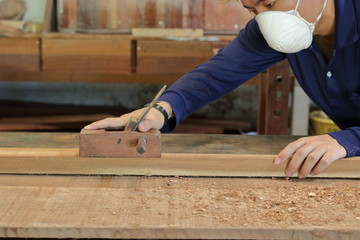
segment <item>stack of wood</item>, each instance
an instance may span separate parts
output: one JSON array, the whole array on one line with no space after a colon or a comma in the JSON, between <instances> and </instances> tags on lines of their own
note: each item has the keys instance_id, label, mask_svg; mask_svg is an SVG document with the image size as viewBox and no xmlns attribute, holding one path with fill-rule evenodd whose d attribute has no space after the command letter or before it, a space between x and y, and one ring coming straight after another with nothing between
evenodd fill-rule
<instances>
[{"instance_id":1,"label":"stack of wood","mask_svg":"<svg viewBox=\"0 0 360 240\"><path fill-rule=\"evenodd\" d=\"M243 8L239 2L234 0L229 1L209 0L136 0L129 1L125 0L110 0L106 1L94 0L63 0L61 8L58 11L58 27L60 31L67 31L72 30L78 31L108 33L130 33L132 28L178 28L203 29L206 34L233 34L238 32L247 22L253 15Z\"/></svg>"}]
</instances>

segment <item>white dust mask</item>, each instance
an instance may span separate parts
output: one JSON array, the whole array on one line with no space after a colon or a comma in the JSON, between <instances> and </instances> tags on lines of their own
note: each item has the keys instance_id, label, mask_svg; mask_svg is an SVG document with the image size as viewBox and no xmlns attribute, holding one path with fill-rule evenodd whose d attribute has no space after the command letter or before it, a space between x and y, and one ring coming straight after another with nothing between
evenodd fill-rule
<instances>
[{"instance_id":1,"label":"white dust mask","mask_svg":"<svg viewBox=\"0 0 360 240\"><path fill-rule=\"evenodd\" d=\"M313 38L313 34L316 24L320 19L324 11L326 6L327 0L325 0L322 11L317 18L314 23L310 23L300 16L298 9L299 4L301 0L298 0L296 6L294 10L286 11L268 11L258 14L255 18L264 37L270 47L280 52L285 53L294 53L309 48L312 42Z\"/></svg>"}]
</instances>

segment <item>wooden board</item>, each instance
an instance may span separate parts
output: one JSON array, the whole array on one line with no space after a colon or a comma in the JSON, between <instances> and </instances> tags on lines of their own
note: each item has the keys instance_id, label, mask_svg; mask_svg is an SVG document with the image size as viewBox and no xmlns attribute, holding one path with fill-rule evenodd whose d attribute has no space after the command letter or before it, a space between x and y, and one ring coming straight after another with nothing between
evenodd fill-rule
<instances>
[{"instance_id":1,"label":"wooden board","mask_svg":"<svg viewBox=\"0 0 360 240\"><path fill-rule=\"evenodd\" d=\"M249 20L255 16L246 9L245 9L240 1L230 0L204 0L204 31L209 34L217 33L230 34L237 33L241 29L243 29Z\"/></svg>"},{"instance_id":2,"label":"wooden board","mask_svg":"<svg viewBox=\"0 0 360 240\"><path fill-rule=\"evenodd\" d=\"M193 69L197 66L205 62L215 54L214 50L225 46L228 42L218 42L214 43L210 42L188 41L184 42L178 41L170 41L162 40L164 41L148 40L137 40L137 74L183 74Z\"/></svg>"},{"instance_id":3,"label":"wooden board","mask_svg":"<svg viewBox=\"0 0 360 240\"><path fill-rule=\"evenodd\" d=\"M57 149L51 149L47 150L41 149L25 149L25 153L12 148L4 150L4 155L0 160L0 173L7 174L28 174L93 175L109 175L126 176L130 175L139 176L207 176L230 177L284 177L284 165L278 167L272 163L276 155L247 155L225 154L162 154L162 158L98 158L70 157L75 151L71 150L70 152ZM337 161L330 166L325 173L315 176L317 178L360 178L360 158L352 158Z\"/></svg>"},{"instance_id":4,"label":"wooden board","mask_svg":"<svg viewBox=\"0 0 360 240\"><path fill-rule=\"evenodd\" d=\"M273 134L285 135L289 134L289 94L293 87L294 77L291 73L291 69L287 60L279 62L267 70L261 75L263 83L260 88L259 99L258 124L258 134L275 135Z\"/></svg>"},{"instance_id":5,"label":"wooden board","mask_svg":"<svg viewBox=\"0 0 360 240\"><path fill-rule=\"evenodd\" d=\"M88 39L84 41L80 39L55 39L45 38L42 45L43 65L43 72L50 72L81 73L81 72L92 73L128 74L131 74L131 39L125 39L116 38L110 39Z\"/></svg>"},{"instance_id":6,"label":"wooden board","mask_svg":"<svg viewBox=\"0 0 360 240\"><path fill-rule=\"evenodd\" d=\"M137 83L144 84L142 83L151 84L172 84L183 75L179 74L171 74L153 75L131 74L111 74L105 73L101 74L97 73L90 73L82 72L84 73L44 72L25 73L19 72L0 72L0 81L11 81L15 82L22 81L52 82L71 82L94 83L130 83L134 84ZM251 84L254 81L250 81Z\"/></svg>"},{"instance_id":7,"label":"wooden board","mask_svg":"<svg viewBox=\"0 0 360 240\"><path fill-rule=\"evenodd\" d=\"M203 37L203 33L204 34L202 29L192 29L182 28L184 29L176 28L167 29L163 28L133 28L131 32L132 36L153 37L175 37L196 38Z\"/></svg>"},{"instance_id":8,"label":"wooden board","mask_svg":"<svg viewBox=\"0 0 360 240\"><path fill-rule=\"evenodd\" d=\"M97 177L63 176L0 176L0 237L13 238L85 238L164 239L320 239L332 240L360 238L360 212L358 206L358 197L360 193L358 181L342 180L317 180L287 181L280 179L194 178Z\"/></svg>"},{"instance_id":9,"label":"wooden board","mask_svg":"<svg viewBox=\"0 0 360 240\"><path fill-rule=\"evenodd\" d=\"M94 30L105 29L115 31L120 29L124 32L130 32L131 28L142 27L183 28L196 28L201 24L203 0L188 1L172 0L159 0L155 1L151 0L136 0L131 1L123 0L110 0L106 3L98 0L81 0L75 1L63 0L62 5L63 11L58 14L59 18L59 30L77 29Z\"/></svg>"},{"instance_id":10,"label":"wooden board","mask_svg":"<svg viewBox=\"0 0 360 240\"><path fill-rule=\"evenodd\" d=\"M59 10L59 27L60 31L69 31L69 30L101 32L101 31L130 33L132 28L163 28L167 29L176 28L204 29L206 34L237 34L254 15L240 5L239 1L203 0L135 0L131 1L123 0L110 0L106 3L99 0L64 0Z\"/></svg>"},{"instance_id":11,"label":"wooden board","mask_svg":"<svg viewBox=\"0 0 360 240\"><path fill-rule=\"evenodd\" d=\"M46 0L45 5L45 9L43 25L43 33L49 33L57 29L56 22L56 7L55 0Z\"/></svg>"},{"instance_id":12,"label":"wooden board","mask_svg":"<svg viewBox=\"0 0 360 240\"><path fill-rule=\"evenodd\" d=\"M0 38L0 59L1 57L0 66L0 72L12 72L16 71L21 72L36 72L40 71L40 48L39 46L40 40L36 38L22 39L24 38Z\"/></svg>"},{"instance_id":13,"label":"wooden board","mask_svg":"<svg viewBox=\"0 0 360 240\"><path fill-rule=\"evenodd\" d=\"M245 25L254 15L250 13L237 1L203 0L134 0L130 1L124 0L110 0L105 2L98 0L63 0L58 13L58 26L61 31L67 31L71 30L93 32L101 30L111 33L117 32L130 33L132 28L187 28L194 29L199 28L204 29L206 33L234 34L244 27Z\"/></svg>"},{"instance_id":14,"label":"wooden board","mask_svg":"<svg viewBox=\"0 0 360 240\"><path fill-rule=\"evenodd\" d=\"M272 163L276 153L282 149L291 138L287 137L282 137L209 135L163 134L162 139L163 153L161 158L87 158L78 156L78 145L74 146L78 140L78 135L50 134L29 134L25 136L17 134L1 133L0 138L1 145L0 150L0 173L13 174L76 174L89 175L136 175L159 176L199 176L244 177L267 177L284 176L284 165L277 166ZM330 166L326 172L315 177L348 178L360 178L360 157L338 160Z\"/></svg>"},{"instance_id":15,"label":"wooden board","mask_svg":"<svg viewBox=\"0 0 360 240\"><path fill-rule=\"evenodd\" d=\"M107 114L75 114L73 115L60 115L42 116L38 116L24 117L20 115L19 117L8 117L0 119L0 131L23 131L46 130L52 130L73 129L77 129L87 124L89 124L99 119L103 119L109 117L113 117L113 115ZM24 112L21 113L24 114Z\"/></svg>"},{"instance_id":16,"label":"wooden board","mask_svg":"<svg viewBox=\"0 0 360 240\"><path fill-rule=\"evenodd\" d=\"M185 134L162 134L163 153L195 153L218 154L262 154L260 155L276 154L291 141L298 138L294 136L256 136L236 135L196 134L189 135ZM78 141L79 133L41 132L26 133L22 132L0 132L0 148L57 148L61 149L66 148L78 149Z\"/></svg>"}]
</instances>

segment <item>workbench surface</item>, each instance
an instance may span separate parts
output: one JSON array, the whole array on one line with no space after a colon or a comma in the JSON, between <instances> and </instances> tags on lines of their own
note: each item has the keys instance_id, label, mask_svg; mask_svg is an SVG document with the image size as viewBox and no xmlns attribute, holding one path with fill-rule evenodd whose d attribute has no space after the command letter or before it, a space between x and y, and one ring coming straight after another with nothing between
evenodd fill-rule
<instances>
[{"instance_id":1,"label":"workbench surface","mask_svg":"<svg viewBox=\"0 0 360 240\"><path fill-rule=\"evenodd\" d=\"M293 136L265 136L261 135L257 136L235 135L203 134L162 134L163 153L201 153L242 154L276 154L291 141L298 138ZM0 148L60 148L65 149L74 148L78 148L78 143L79 133L53 133L41 132L37 133L21 132L0 132Z\"/></svg>"},{"instance_id":2,"label":"workbench surface","mask_svg":"<svg viewBox=\"0 0 360 240\"><path fill-rule=\"evenodd\" d=\"M179 239L360 239L360 210L359 206L360 190L359 179L307 179L303 180L278 178L190 177L174 176L170 177L120 176L93 174L89 175L81 174L57 174L1 173L0 178L0 237L37 238L118 238ZM164 152L183 152L187 144L186 152L219 154L222 150L228 154L240 153L251 154L274 154L294 138L290 137L240 136L220 136L216 135L191 137L183 135L164 137ZM0 133L0 148L59 148L70 149L76 147L78 134L54 133ZM9 161L17 160L17 157L0 157ZM15 162L13 168L23 169ZM176 137L184 142L173 142ZM60 161L63 157L50 157Z\"/></svg>"}]
</instances>

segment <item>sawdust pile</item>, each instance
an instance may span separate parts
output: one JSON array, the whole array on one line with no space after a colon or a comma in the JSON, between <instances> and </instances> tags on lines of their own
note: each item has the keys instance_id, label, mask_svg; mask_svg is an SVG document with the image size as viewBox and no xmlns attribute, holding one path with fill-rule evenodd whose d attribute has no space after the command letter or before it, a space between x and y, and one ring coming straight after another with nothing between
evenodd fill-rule
<instances>
[{"instance_id":1,"label":"sawdust pile","mask_svg":"<svg viewBox=\"0 0 360 240\"><path fill-rule=\"evenodd\" d=\"M159 209L159 215L178 216L186 218L203 218L205 222L212 222L219 225L251 227L256 226L268 227L275 226L279 227L300 226L360 226L360 187L357 181L341 180L295 180L273 179L229 179L214 178L205 179L191 178L167 178L166 185L153 188L136 188L137 194L128 197L135 201L139 201L137 205L144 207L143 212L161 204L165 207ZM139 182L144 181L139 178Z\"/></svg>"}]
</instances>

